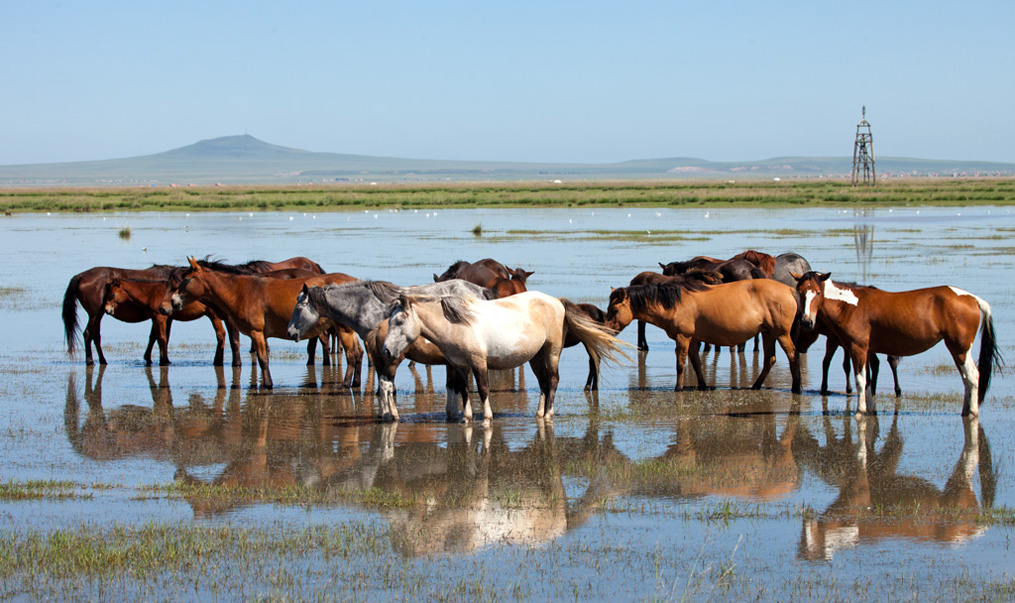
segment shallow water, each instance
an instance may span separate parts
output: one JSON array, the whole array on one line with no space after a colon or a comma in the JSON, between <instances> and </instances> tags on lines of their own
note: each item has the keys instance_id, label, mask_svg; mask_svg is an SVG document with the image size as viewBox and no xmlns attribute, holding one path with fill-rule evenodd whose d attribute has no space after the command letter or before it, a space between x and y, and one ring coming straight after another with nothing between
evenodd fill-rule
<instances>
[{"instance_id":1,"label":"shallow water","mask_svg":"<svg viewBox=\"0 0 1015 603\"><path fill-rule=\"evenodd\" d=\"M390 537L390 553L424 574L437 567L466 572L480 566L518 564L519 576L542 571L528 560L533 552L553 560L557 586L528 587L521 598L681 598L697 560L730 557L774 598L803 598L798 583L847 585L859 597L907 598L925 574L939 580L1003 581L1012 568L1011 529L969 520L968 510L1013 507L1013 382L1008 372L996 376L979 422L960 419L961 380L942 345L900 364L901 401L891 396L890 374L883 364L878 417L855 421L837 355L829 379L834 395L819 396L821 342L805 360L804 395L793 396L783 352L762 392L747 391L761 361L751 352L705 357L714 391L676 393L673 345L661 330L648 327L650 350L628 366L605 366L598 395L584 394L587 359L580 347L564 351L556 418L550 424L535 420L536 380L529 370L499 375L491 398L496 416L490 428L444 424L444 368L401 367L396 380L402 424L377 424L372 380L355 392L341 389L338 369L306 366L303 345L271 339L274 391L257 390L250 355L239 370L212 368L213 333L205 321L173 325L169 368L146 367L140 362L149 327L106 318L101 326L108 367L86 369L82 356L66 358L59 311L69 277L97 264L136 268L211 255L233 262L306 255L330 270L403 284L426 283L457 259L493 258L534 271L528 288L604 306L611 286L624 286L635 273L696 255L727 257L750 247L775 254L794 250L834 278L899 290L946 283L972 291L991 303L1003 355L1013 359L1015 284L1009 267L1015 218L1007 208L879 210L572 209L295 213L18 215L2 220L0 322L5 336L0 365L0 480L70 480L93 498L0 503L3 531L160 521L294 526L359 522L380 526ZM257 488L305 487L316 493L313 504L292 506L245 500L176 497L139 488L176 482ZM390 508L353 502L347 493L373 490L409 503ZM512 598L514 579L493 573L486 577L494 594ZM689 593L696 597L741 598L750 587L743 583L732 590ZM914 578L898 593L889 575L900 566ZM366 598L388 598L400 590L368 584ZM625 571L601 571L595 559L608 559ZM577 551L597 552L570 564ZM635 343L633 325L621 337Z\"/></svg>"}]
</instances>

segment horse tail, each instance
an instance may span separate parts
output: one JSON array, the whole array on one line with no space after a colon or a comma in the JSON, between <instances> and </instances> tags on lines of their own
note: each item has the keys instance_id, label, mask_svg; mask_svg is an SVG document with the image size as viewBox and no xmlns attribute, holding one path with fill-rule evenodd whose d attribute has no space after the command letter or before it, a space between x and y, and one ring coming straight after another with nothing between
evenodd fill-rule
<instances>
[{"instance_id":1,"label":"horse tail","mask_svg":"<svg viewBox=\"0 0 1015 603\"><path fill-rule=\"evenodd\" d=\"M999 367L1003 365L1003 359L998 348L995 335L990 305L984 299L974 296L980 309L982 322L981 329L981 343L978 360L979 382L978 395L979 403L983 404L991 379L993 366Z\"/></svg>"},{"instance_id":2,"label":"horse tail","mask_svg":"<svg viewBox=\"0 0 1015 603\"><path fill-rule=\"evenodd\" d=\"M575 304L566 298L559 299L565 308L564 338L571 332L585 346L597 366L603 358L619 364L618 355L631 362L631 358L623 351L622 346L631 347L629 344L615 337L616 332L594 321Z\"/></svg>"},{"instance_id":3,"label":"horse tail","mask_svg":"<svg viewBox=\"0 0 1015 603\"><path fill-rule=\"evenodd\" d=\"M70 281L64 296L62 314L64 325L68 356L75 353L77 337L79 333L79 327L77 317L77 297L81 275L77 274Z\"/></svg>"}]
</instances>

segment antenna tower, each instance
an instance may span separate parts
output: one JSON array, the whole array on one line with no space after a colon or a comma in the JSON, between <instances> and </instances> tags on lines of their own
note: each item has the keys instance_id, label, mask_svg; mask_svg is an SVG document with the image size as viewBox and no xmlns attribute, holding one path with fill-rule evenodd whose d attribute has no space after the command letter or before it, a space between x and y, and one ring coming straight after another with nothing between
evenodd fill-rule
<instances>
[{"instance_id":1,"label":"antenna tower","mask_svg":"<svg viewBox=\"0 0 1015 603\"><path fill-rule=\"evenodd\" d=\"M862 120L857 124L856 137L854 147L852 170L852 186L875 186L875 163L871 130L870 125L866 118L866 107L862 106Z\"/></svg>"}]
</instances>

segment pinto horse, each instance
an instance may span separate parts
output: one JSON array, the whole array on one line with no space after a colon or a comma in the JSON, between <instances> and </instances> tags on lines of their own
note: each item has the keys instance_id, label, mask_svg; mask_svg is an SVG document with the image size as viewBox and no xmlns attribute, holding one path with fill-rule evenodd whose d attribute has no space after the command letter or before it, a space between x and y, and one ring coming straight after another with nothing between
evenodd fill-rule
<instances>
[{"instance_id":1,"label":"pinto horse","mask_svg":"<svg viewBox=\"0 0 1015 603\"><path fill-rule=\"evenodd\" d=\"M461 260L453 264L441 275L433 275L434 282L442 282L453 279L461 279L495 291L498 299L526 291L527 278L534 273L520 268L510 268L492 259L488 258L472 263Z\"/></svg>"},{"instance_id":2,"label":"pinto horse","mask_svg":"<svg viewBox=\"0 0 1015 603\"><path fill-rule=\"evenodd\" d=\"M125 307L132 307L138 309L154 324L145 355L146 364L151 364L151 354L153 342L158 341L160 353L160 365L170 365L167 351L172 321L192 321L204 317L209 317L215 331L217 343L212 365L221 366L224 360L224 342L228 331L229 340L234 366L239 366L239 336L237 330L228 321L224 327L222 317L211 307L198 301L186 305L170 317L160 314L159 307L168 289L168 281L164 280L129 279L114 277L107 286L104 305L104 311L111 316L115 316Z\"/></svg>"},{"instance_id":3,"label":"pinto horse","mask_svg":"<svg viewBox=\"0 0 1015 603\"><path fill-rule=\"evenodd\" d=\"M528 362L539 382L540 392L537 417L553 418L553 403L558 381L559 356L566 336L570 331L597 357L613 358L623 344L608 330L591 321L568 300L555 298L539 292L530 291L501 299L489 300L461 297L446 297L430 301L403 295L389 320L389 330L384 342L384 354L391 358L399 357L411 343L421 336L433 342L452 366L473 373L483 405L484 422L491 420L493 415L489 399L488 369L512 369ZM465 399L464 420L471 420L473 415L471 400Z\"/></svg>"},{"instance_id":4,"label":"pinto horse","mask_svg":"<svg viewBox=\"0 0 1015 603\"><path fill-rule=\"evenodd\" d=\"M394 377L403 357L429 365L446 365L447 361L436 346L422 338L413 342L400 357L390 358L382 353L383 341L387 333L387 320L402 294L426 297L438 297L447 295L472 296L484 299L495 299L495 293L462 279L452 279L427 285L411 287L400 287L389 282L364 280L325 286L304 286L297 297L287 329L288 336L298 342L323 319L345 325L355 331L362 339L371 362L378 375L381 412L383 420L398 420L398 412L394 397ZM449 368L447 375L447 408L452 409L454 396L467 396L468 381Z\"/></svg>"},{"instance_id":5,"label":"pinto horse","mask_svg":"<svg viewBox=\"0 0 1015 603\"><path fill-rule=\"evenodd\" d=\"M801 325L811 330L819 319L830 327L848 353L853 364L858 400L856 413L858 417L867 413L867 402L865 366L869 353L882 353L900 357L920 354L943 340L959 371L965 388L962 416L976 416L988 390L993 367L1002 362L995 338L990 305L984 299L950 285L900 292L888 292L870 287L852 287L831 281L829 273L812 272L796 276L798 282L797 289L803 300ZM973 359L972 347L978 328L982 337L978 360Z\"/></svg>"},{"instance_id":6,"label":"pinto horse","mask_svg":"<svg viewBox=\"0 0 1015 603\"><path fill-rule=\"evenodd\" d=\"M708 285L696 280L688 280L681 284L663 283L614 289L610 295L606 324L619 331L636 319L645 320L663 329L676 343L677 391L683 389L685 363L689 355L698 379L699 390L707 386L696 347L699 341L723 346L737 345L760 332L764 349L764 367L751 389L760 389L775 360L775 345L777 340L789 359L792 376L792 392L801 392L800 371L792 333L798 309L797 297L793 289L769 279L754 279L718 285Z\"/></svg>"},{"instance_id":7,"label":"pinto horse","mask_svg":"<svg viewBox=\"0 0 1015 603\"><path fill-rule=\"evenodd\" d=\"M212 306L218 311L229 317L239 330L253 339L262 375L262 382L265 388L273 388L268 362L267 337L288 338L286 330L297 297L304 283L316 285L347 282L355 279L349 275L338 273L286 280L260 276L232 274L206 268L190 257L190 269L181 275L179 285L161 302L160 312L168 315L194 300L199 300ZM359 386L362 358L362 348L352 330L340 328L342 343L346 351L347 367L343 385L347 387ZM311 338L308 344L311 364L316 340ZM321 324L312 336L322 334L330 325Z\"/></svg>"}]
</instances>

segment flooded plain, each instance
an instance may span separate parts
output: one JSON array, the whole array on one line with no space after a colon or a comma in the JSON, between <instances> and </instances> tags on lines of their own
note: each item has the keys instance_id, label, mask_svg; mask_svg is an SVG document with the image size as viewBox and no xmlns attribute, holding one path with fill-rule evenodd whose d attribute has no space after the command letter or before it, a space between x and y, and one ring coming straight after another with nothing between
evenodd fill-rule
<instances>
[{"instance_id":1,"label":"flooded plain","mask_svg":"<svg viewBox=\"0 0 1015 603\"><path fill-rule=\"evenodd\" d=\"M648 327L649 353L630 352L631 364L604 366L599 393L585 394L587 357L581 347L564 350L554 421L536 421L538 389L530 369L497 375L491 400L496 417L490 427L444 423L444 368L400 367L396 381L401 423L380 424L371 374L357 390L342 389L340 367L305 366L305 345L270 339L274 390L258 389L253 357L244 352L242 368L213 367L214 333L206 321L173 324L169 367L143 366L148 325L102 320L102 342L109 365L87 369L82 356L67 358L59 309L70 277L93 266L144 267L211 255L229 262L308 256L328 270L403 284L425 284L456 260L490 258L534 271L528 288L604 307L612 286L624 286L636 273L697 255L727 257L749 248L775 254L794 250L834 278L898 290L949 283L990 301L1003 356L1015 359L1015 275L1011 268L1015 215L1007 207L903 208L857 211L837 209L503 209L276 213L15 215L0 222L0 320L5 338L0 359L0 598L168 600L190 599L447 600L1006 600L1015 592L1013 546L1015 386L1010 369L996 375L978 421L961 419L961 379L942 345L899 364L902 398L893 397L890 371L883 362L876 416L856 421L838 355L828 377L833 394L819 395L823 340L804 359L804 394L791 395L788 365L782 351L763 391L748 390L761 364L749 345L743 356L724 351L704 357L713 391L675 393L674 345L660 329ZM105 563L63 559L61 550L87 551ZM635 343L633 324L620 338Z\"/></svg>"}]
</instances>

